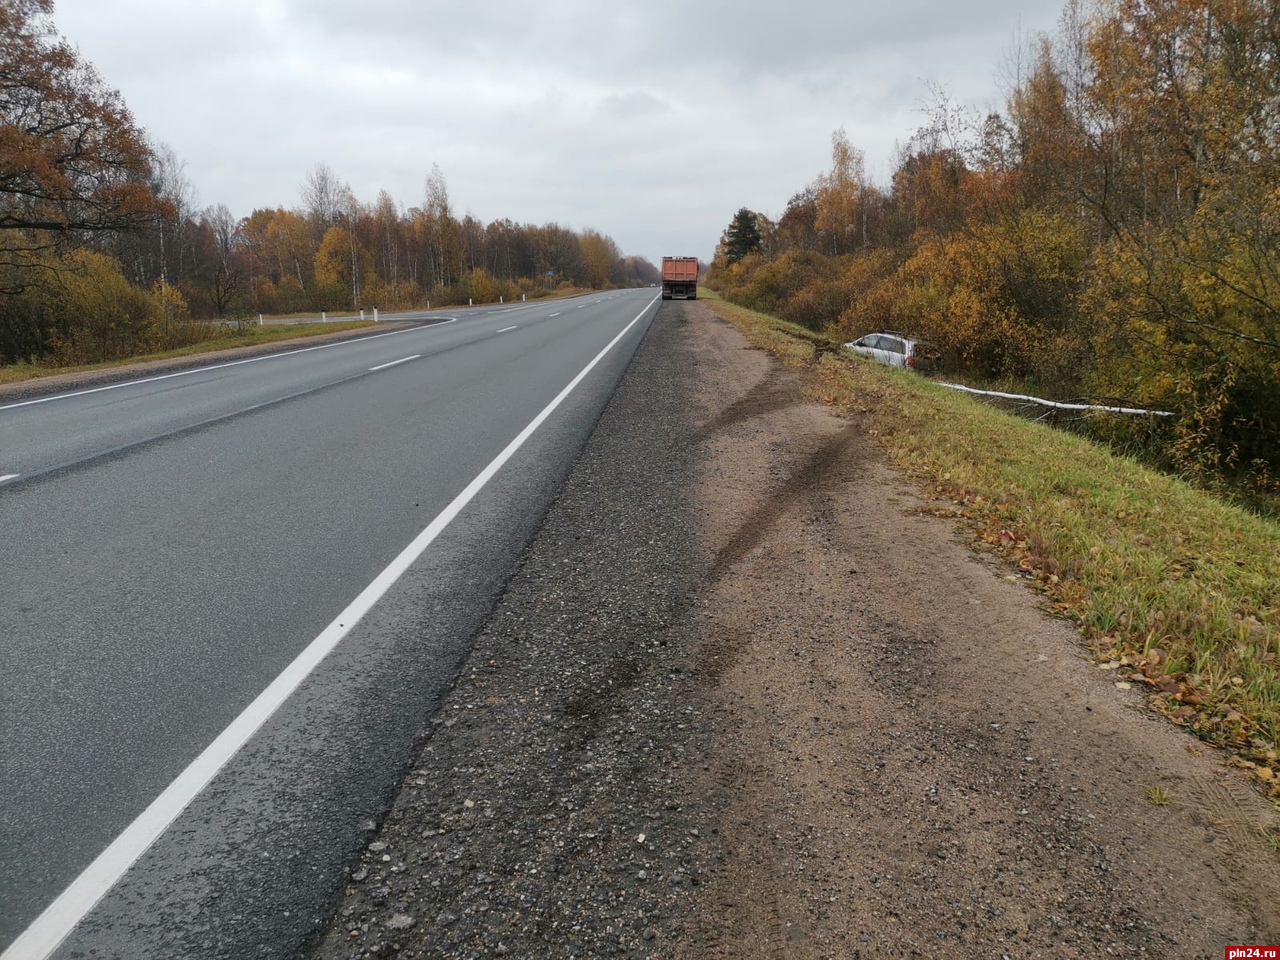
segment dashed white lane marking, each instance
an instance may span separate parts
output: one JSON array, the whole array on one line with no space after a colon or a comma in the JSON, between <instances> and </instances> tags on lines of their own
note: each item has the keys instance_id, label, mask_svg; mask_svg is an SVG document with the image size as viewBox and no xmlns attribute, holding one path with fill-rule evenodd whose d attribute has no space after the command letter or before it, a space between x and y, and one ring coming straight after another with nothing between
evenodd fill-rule
<instances>
[{"instance_id":1,"label":"dashed white lane marking","mask_svg":"<svg viewBox=\"0 0 1280 960\"><path fill-rule=\"evenodd\" d=\"M560 316L561 314L560 312L556 312L549 315L549 318Z\"/></svg>"},{"instance_id":2,"label":"dashed white lane marking","mask_svg":"<svg viewBox=\"0 0 1280 960\"><path fill-rule=\"evenodd\" d=\"M485 486L530 437L657 301L656 297L593 358L531 422L465 487L443 511L386 567L158 797L42 912L38 918L0 955L0 960L46 960L84 917L244 745Z\"/></svg>"},{"instance_id":3,"label":"dashed white lane marking","mask_svg":"<svg viewBox=\"0 0 1280 960\"><path fill-rule=\"evenodd\" d=\"M21 475L18 474L9 474L5 475L0 475L0 484L16 479Z\"/></svg>"},{"instance_id":4,"label":"dashed white lane marking","mask_svg":"<svg viewBox=\"0 0 1280 960\"><path fill-rule=\"evenodd\" d=\"M374 372L386 369L412 360L419 359L422 355L413 355L408 357L403 358L370 368L370 372Z\"/></svg>"},{"instance_id":5,"label":"dashed white lane marking","mask_svg":"<svg viewBox=\"0 0 1280 960\"><path fill-rule=\"evenodd\" d=\"M139 384L157 383L161 380L171 380L178 376L189 376L211 370L224 370L231 366L242 366L246 364L258 364L265 360L277 360L281 357L290 357L323 349L332 349L336 347L349 347L357 343L365 343L369 340L379 340L384 337L396 337L403 333L411 333L415 330L429 330L435 326L457 323L457 316L452 316L445 320L438 320L425 326L411 326L407 329L373 334L369 337L360 337L350 340L340 340L336 343L322 343L315 347L303 347L257 357L248 357L243 360L230 360L222 364L213 364L156 376L146 376L140 380L125 380L120 383L110 383L102 387L95 387L85 390L76 390L72 393L56 393L50 397L41 397L17 403L6 403L0 410L15 410L19 407L32 407L39 403L51 403L60 399L69 399L73 397L86 397L92 393L101 393L105 390L117 390L123 387L135 387Z\"/></svg>"},{"instance_id":6,"label":"dashed white lane marking","mask_svg":"<svg viewBox=\"0 0 1280 960\"><path fill-rule=\"evenodd\" d=\"M518 329L518 326L513 325L505 328L503 328L497 331L499 333L507 332Z\"/></svg>"}]
</instances>

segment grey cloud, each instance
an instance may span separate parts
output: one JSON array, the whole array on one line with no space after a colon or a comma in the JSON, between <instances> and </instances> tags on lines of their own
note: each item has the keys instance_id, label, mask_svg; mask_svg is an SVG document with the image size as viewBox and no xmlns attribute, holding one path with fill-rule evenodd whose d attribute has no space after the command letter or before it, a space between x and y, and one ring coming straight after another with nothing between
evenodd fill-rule
<instances>
[{"instance_id":1,"label":"grey cloud","mask_svg":"<svg viewBox=\"0 0 1280 960\"><path fill-rule=\"evenodd\" d=\"M1060 3L1001 0L967 3L912 0L833 3L828 0L795 0L791 2L720 0L655 0L641 5L605 4L583 0L554 0L531 6L521 0L416 2L409 0L370 0L357 4L342 0L287 0L284 6L292 22L345 41L393 51L418 49L443 55L528 59L545 57L570 74L633 76L659 71L680 73L699 60L739 78L790 72L815 64L846 62L891 45L907 50L936 40L957 41L967 37L1006 36L1053 26Z\"/></svg>"},{"instance_id":2,"label":"grey cloud","mask_svg":"<svg viewBox=\"0 0 1280 960\"><path fill-rule=\"evenodd\" d=\"M671 106L667 101L643 91L632 90L607 96L601 103L598 111L600 115L624 120L645 117L657 117L670 112Z\"/></svg>"},{"instance_id":3,"label":"grey cloud","mask_svg":"<svg viewBox=\"0 0 1280 960\"><path fill-rule=\"evenodd\" d=\"M204 202L224 202L241 215L257 206L294 205L307 168L324 160L366 200L384 188L406 206L421 203L423 181L433 162L441 164L456 205L485 219L550 220L609 232L625 251L656 257L673 250L707 257L734 210L743 205L775 214L829 163L830 132L841 125L864 152L873 175L888 177L895 141L906 141L922 121L929 80L980 106L998 99L999 57L1017 35L1053 26L1063 0L995 0L966 4L937 0L877 2L662 0L630 5L544 0L538 5L502 0L58 0L56 22L123 94L141 124L177 150Z\"/></svg>"}]
</instances>

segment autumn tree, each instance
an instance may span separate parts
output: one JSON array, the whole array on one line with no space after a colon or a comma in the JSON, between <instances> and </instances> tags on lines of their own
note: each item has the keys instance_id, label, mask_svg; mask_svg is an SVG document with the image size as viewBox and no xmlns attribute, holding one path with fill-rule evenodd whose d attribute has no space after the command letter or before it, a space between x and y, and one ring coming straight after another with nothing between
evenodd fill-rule
<instances>
[{"instance_id":1,"label":"autumn tree","mask_svg":"<svg viewBox=\"0 0 1280 960\"><path fill-rule=\"evenodd\" d=\"M314 260L315 280L322 293L331 301L338 298L357 297L361 284L361 276L368 268L368 254L354 237L351 231L342 226L333 226L327 231Z\"/></svg>"},{"instance_id":2,"label":"autumn tree","mask_svg":"<svg viewBox=\"0 0 1280 960\"><path fill-rule=\"evenodd\" d=\"M633 256L624 257L623 264L626 285L631 286L643 286L656 285L661 282L661 272L656 266L643 257Z\"/></svg>"},{"instance_id":3,"label":"autumn tree","mask_svg":"<svg viewBox=\"0 0 1280 960\"><path fill-rule=\"evenodd\" d=\"M490 270L497 278L509 279L522 274L522 268L527 272L532 272L532 264L526 256L521 256L527 251L520 249L525 245L521 243L521 232L517 225L508 219L492 221L485 229L485 244L488 255L486 261Z\"/></svg>"},{"instance_id":4,"label":"autumn tree","mask_svg":"<svg viewBox=\"0 0 1280 960\"><path fill-rule=\"evenodd\" d=\"M306 292L313 277L313 256L308 222L301 213L278 208L274 210L255 210L241 223L241 248L253 278L251 282L254 309L260 312L290 312L306 308Z\"/></svg>"},{"instance_id":5,"label":"autumn tree","mask_svg":"<svg viewBox=\"0 0 1280 960\"><path fill-rule=\"evenodd\" d=\"M0 0L0 269L0 290L18 290L27 282L35 251L61 246L74 234L137 228L151 224L164 209L148 186L152 157L142 130L136 125L118 92L107 87L92 67L55 30L51 22L52 0Z\"/></svg>"},{"instance_id":6,"label":"autumn tree","mask_svg":"<svg viewBox=\"0 0 1280 960\"><path fill-rule=\"evenodd\" d=\"M207 208L203 215L200 226L205 230L207 246L203 252L205 262L204 279L213 310L219 318L225 317L240 295L243 279L240 253L241 239L240 226L224 203Z\"/></svg>"},{"instance_id":7,"label":"autumn tree","mask_svg":"<svg viewBox=\"0 0 1280 960\"><path fill-rule=\"evenodd\" d=\"M186 174L186 165L171 146L162 142L151 142L152 159L149 187L162 206L161 214L144 229L116 231L93 237L93 247L116 257L133 282L146 286L158 281L179 285L195 281L194 273L199 271L197 246L204 241L199 235L196 190Z\"/></svg>"},{"instance_id":8,"label":"autumn tree","mask_svg":"<svg viewBox=\"0 0 1280 960\"><path fill-rule=\"evenodd\" d=\"M337 223L344 210L349 189L326 163L318 163L306 175L301 190L304 208L315 229L320 236Z\"/></svg>"},{"instance_id":9,"label":"autumn tree","mask_svg":"<svg viewBox=\"0 0 1280 960\"><path fill-rule=\"evenodd\" d=\"M1182 462L1216 473L1265 472L1280 454L1280 213L1275 185L1280 181L1280 139L1276 134L1276 105L1280 100L1280 11L1265 0L1110 0L1092 23L1087 39L1094 72L1086 94L1097 120L1097 166L1084 197L1112 235L1100 251L1093 308L1113 319L1104 371L1126 382L1153 404L1174 406L1181 412L1178 451Z\"/></svg>"},{"instance_id":10,"label":"autumn tree","mask_svg":"<svg viewBox=\"0 0 1280 960\"><path fill-rule=\"evenodd\" d=\"M533 229L532 235L538 274L547 279L548 285L553 287L563 281L580 282L584 274L582 259L582 248L578 235L573 231L556 223L550 223Z\"/></svg>"},{"instance_id":11,"label":"autumn tree","mask_svg":"<svg viewBox=\"0 0 1280 960\"><path fill-rule=\"evenodd\" d=\"M616 265L622 256L613 240L592 229L588 229L583 232L580 243L581 247L581 260L584 270L582 278L584 285L597 289L605 288L609 283Z\"/></svg>"},{"instance_id":12,"label":"autumn tree","mask_svg":"<svg viewBox=\"0 0 1280 960\"><path fill-rule=\"evenodd\" d=\"M446 179L438 165L434 164L424 184L425 202L416 219L415 230L421 253L427 265L427 287L448 286L462 275L462 252L461 229L453 214Z\"/></svg>"},{"instance_id":13,"label":"autumn tree","mask_svg":"<svg viewBox=\"0 0 1280 960\"><path fill-rule=\"evenodd\" d=\"M394 302L398 302L400 287L402 282L401 257L403 242L401 234L401 219L394 201L384 189L379 194L372 211L372 225L374 229L374 242L372 246L383 282Z\"/></svg>"},{"instance_id":14,"label":"autumn tree","mask_svg":"<svg viewBox=\"0 0 1280 960\"><path fill-rule=\"evenodd\" d=\"M832 134L832 169L818 177L815 186L815 228L826 238L830 253L837 255L849 252L858 246L865 246L868 240L867 227L869 212L866 202L867 189L864 154L850 143L844 129L840 128Z\"/></svg>"},{"instance_id":15,"label":"autumn tree","mask_svg":"<svg viewBox=\"0 0 1280 960\"><path fill-rule=\"evenodd\" d=\"M809 186L791 197L777 225L777 242L785 249L813 250L818 247L817 218L817 189L813 186Z\"/></svg>"},{"instance_id":16,"label":"autumn tree","mask_svg":"<svg viewBox=\"0 0 1280 960\"><path fill-rule=\"evenodd\" d=\"M367 259L367 255L358 237L361 221L367 219L360 203L350 188L346 186L345 190L343 215L347 226L351 286L351 306L354 311L362 306L362 285L363 261Z\"/></svg>"}]
</instances>

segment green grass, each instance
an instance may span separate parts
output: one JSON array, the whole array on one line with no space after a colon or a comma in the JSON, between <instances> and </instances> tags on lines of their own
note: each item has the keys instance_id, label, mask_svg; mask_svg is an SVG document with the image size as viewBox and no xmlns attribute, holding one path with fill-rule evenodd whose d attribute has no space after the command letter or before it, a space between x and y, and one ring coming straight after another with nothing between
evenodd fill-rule
<instances>
[{"instance_id":1,"label":"green grass","mask_svg":"<svg viewBox=\"0 0 1280 960\"><path fill-rule=\"evenodd\" d=\"M862 414L893 462L920 483L935 512L966 524L978 546L993 551L1042 592L1053 612L1076 621L1099 661L1119 662L1122 674L1147 689L1154 707L1209 741L1232 748L1277 798L1277 744L1280 740L1280 525L1076 436L1009 415L915 375L845 354L814 333L724 302L708 291L711 308L736 325L751 342L790 363L811 368L811 395L850 414Z\"/></svg>"},{"instance_id":2,"label":"green grass","mask_svg":"<svg viewBox=\"0 0 1280 960\"><path fill-rule=\"evenodd\" d=\"M192 344L178 348L127 358L92 364L62 367L23 363L0 366L0 384L20 382L60 374L94 371L150 361L182 357L220 350L323 335L374 326L372 319L364 321L357 319L349 321L280 325L218 328L211 326L210 331L218 331L215 335Z\"/></svg>"}]
</instances>

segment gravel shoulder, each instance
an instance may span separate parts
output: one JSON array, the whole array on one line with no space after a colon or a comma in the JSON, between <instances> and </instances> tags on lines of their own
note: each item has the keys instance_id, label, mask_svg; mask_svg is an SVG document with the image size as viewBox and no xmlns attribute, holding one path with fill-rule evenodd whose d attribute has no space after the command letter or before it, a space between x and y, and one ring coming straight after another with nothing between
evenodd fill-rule
<instances>
[{"instance_id":1,"label":"gravel shoulder","mask_svg":"<svg viewBox=\"0 0 1280 960\"><path fill-rule=\"evenodd\" d=\"M1280 942L1280 817L1209 749L1146 711L1140 697L1088 663L1076 632L1045 614L1018 579L981 555L888 467L869 436L875 410L850 422L807 399L805 371L784 368L748 344L702 302L666 303L431 727L384 824L353 869L317 957L973 957L1220 956L1223 944Z\"/></svg>"}]
</instances>

